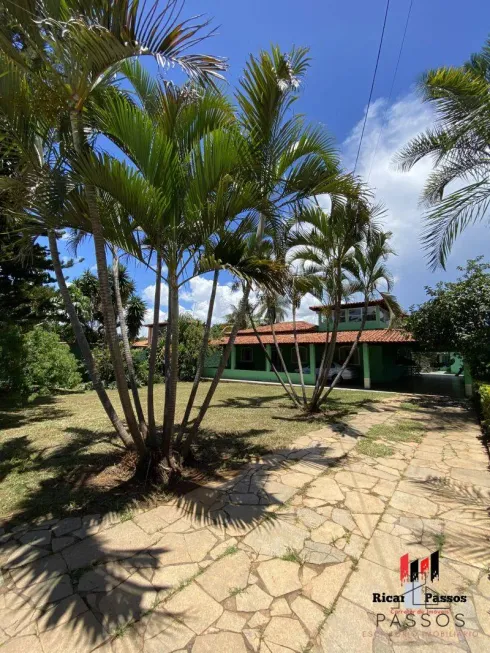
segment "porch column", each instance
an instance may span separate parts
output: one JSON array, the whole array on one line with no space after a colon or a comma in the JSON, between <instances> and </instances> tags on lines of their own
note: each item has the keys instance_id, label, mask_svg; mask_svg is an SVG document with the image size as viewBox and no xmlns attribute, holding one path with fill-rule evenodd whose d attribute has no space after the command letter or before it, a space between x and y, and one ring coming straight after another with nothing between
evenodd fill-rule
<instances>
[{"instance_id":1,"label":"porch column","mask_svg":"<svg viewBox=\"0 0 490 653\"><path fill-rule=\"evenodd\" d=\"M270 361L271 357L271 346L272 345L268 344L266 345L266 349L268 357L266 357L266 372L271 372L271 365Z\"/></svg>"},{"instance_id":2,"label":"porch column","mask_svg":"<svg viewBox=\"0 0 490 653\"><path fill-rule=\"evenodd\" d=\"M367 343L363 343L362 347L363 351L363 364L364 386L365 389L370 389L371 387L370 367L369 354L369 348Z\"/></svg>"},{"instance_id":3,"label":"porch column","mask_svg":"<svg viewBox=\"0 0 490 653\"><path fill-rule=\"evenodd\" d=\"M316 361L315 348L315 344L310 342L309 347L309 362L310 372L314 377L316 374Z\"/></svg>"},{"instance_id":4,"label":"porch column","mask_svg":"<svg viewBox=\"0 0 490 653\"><path fill-rule=\"evenodd\" d=\"M231 353L230 368L231 370L235 370L236 368L236 345L233 345L232 348Z\"/></svg>"},{"instance_id":5,"label":"porch column","mask_svg":"<svg viewBox=\"0 0 490 653\"><path fill-rule=\"evenodd\" d=\"M473 394L473 392L472 377L467 364L463 361L464 368L464 372L465 396L470 398Z\"/></svg>"}]
</instances>

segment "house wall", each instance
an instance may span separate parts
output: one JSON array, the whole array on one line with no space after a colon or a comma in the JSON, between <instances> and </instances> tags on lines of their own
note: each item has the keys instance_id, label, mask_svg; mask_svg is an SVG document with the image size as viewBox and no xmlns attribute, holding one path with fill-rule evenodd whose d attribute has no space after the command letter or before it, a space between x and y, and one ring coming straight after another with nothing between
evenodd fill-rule
<instances>
[{"instance_id":1,"label":"house wall","mask_svg":"<svg viewBox=\"0 0 490 653\"><path fill-rule=\"evenodd\" d=\"M378 345L368 344L369 357L370 377L372 383L385 383L397 380L403 377L407 371L407 366L402 364L397 364L398 355L400 347L397 345L392 345L386 344Z\"/></svg>"},{"instance_id":2,"label":"house wall","mask_svg":"<svg viewBox=\"0 0 490 653\"><path fill-rule=\"evenodd\" d=\"M375 306L376 320L367 321L363 330L380 329L387 329L389 322L389 320L383 318L382 312L379 306ZM333 321L320 313L318 313L319 321L318 320L319 331L331 330L333 325ZM360 322L340 322L338 329L340 331L358 331L360 326Z\"/></svg>"}]
</instances>

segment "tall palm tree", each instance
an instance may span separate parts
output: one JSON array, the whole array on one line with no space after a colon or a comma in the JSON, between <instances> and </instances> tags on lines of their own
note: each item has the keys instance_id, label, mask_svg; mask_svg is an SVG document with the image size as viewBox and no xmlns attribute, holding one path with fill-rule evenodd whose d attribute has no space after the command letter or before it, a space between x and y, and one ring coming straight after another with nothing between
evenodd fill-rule
<instances>
[{"instance_id":1,"label":"tall palm tree","mask_svg":"<svg viewBox=\"0 0 490 653\"><path fill-rule=\"evenodd\" d=\"M162 65L175 62L191 75L204 81L221 73L224 67L223 60L210 56L184 53L188 48L202 40L202 30L207 25L188 21L178 22L183 3L178 0L168 0L158 12L156 4L150 11L137 0L66 0L57 4L45 0L21 0L4 5L9 19L1 28L0 48L13 64L29 71L29 78L50 111L69 120L74 151L80 156L89 152L84 125L84 115L91 97L105 83L110 83L120 64L127 59L144 55L154 56ZM107 340L111 354L119 395L130 433L141 458L146 456L146 446L134 413L125 378L123 362L118 342L116 320L111 302L104 234L95 188L93 184L85 184L86 202L93 236ZM27 46L25 50L18 49L10 42L12 25L17 24L21 27Z\"/></svg>"},{"instance_id":2,"label":"tall palm tree","mask_svg":"<svg viewBox=\"0 0 490 653\"><path fill-rule=\"evenodd\" d=\"M384 300L389 310L391 319L401 315L402 311L395 297L391 293L393 285L393 277L386 264L386 260L395 253L389 244L392 234L388 232L379 231L375 229L367 232L364 240L356 245L354 255L344 264L349 275L350 291L363 294L364 303L362 319L355 339L343 364L321 398L320 403L326 400L330 393L337 385L356 350L366 323L369 301L379 296ZM380 213L379 208L373 207L373 213Z\"/></svg>"},{"instance_id":3,"label":"tall palm tree","mask_svg":"<svg viewBox=\"0 0 490 653\"><path fill-rule=\"evenodd\" d=\"M339 172L339 162L331 140L323 129L306 125L302 115L293 113L292 107L298 96L298 89L303 80L309 64L307 49L294 47L288 54L283 52L275 45L270 51L262 51L257 58L252 56L247 63L237 96L239 108L238 118L241 132L245 141L241 162L243 179L254 183L259 189L260 195L257 207L260 216L255 236L249 240L251 252L260 252L268 230L279 228L293 206L304 201L310 196L325 193L336 195L344 195L352 192L352 180ZM201 424L227 364L242 318L245 312L252 285L246 284L236 320L223 351L221 359L193 427L194 434Z\"/></svg>"},{"instance_id":4,"label":"tall palm tree","mask_svg":"<svg viewBox=\"0 0 490 653\"><path fill-rule=\"evenodd\" d=\"M131 447L134 443L117 413L99 377L87 338L65 277L57 245L56 218L59 214L64 195L60 181L59 171L61 167L59 153L55 145L57 137L51 122L43 119L38 110L37 101L25 72L2 59L0 79L0 130L5 152L10 157L15 156L20 162L15 176L2 179L2 190L8 192L9 200L13 201L12 212L16 223L20 222L19 229L35 238L47 233L51 257L61 297L90 379L105 411L126 447ZM92 307L85 305L91 314Z\"/></svg>"},{"instance_id":5,"label":"tall palm tree","mask_svg":"<svg viewBox=\"0 0 490 653\"><path fill-rule=\"evenodd\" d=\"M419 160L429 157L434 161L434 168L427 180L421 199L422 203L428 207L422 239L431 268L444 267L454 241L466 227L486 218L490 202L490 162L489 158L490 138L490 40L487 41L481 51L460 67L445 67L428 71L419 84L422 99L434 107L437 120L435 127L416 137L401 150L396 159L399 169L409 171ZM463 186L448 192L448 186L454 182Z\"/></svg>"},{"instance_id":6,"label":"tall palm tree","mask_svg":"<svg viewBox=\"0 0 490 653\"><path fill-rule=\"evenodd\" d=\"M329 313L325 316L332 326L331 331L326 341L312 397L308 404L308 410L313 413L319 409L320 401L333 360L339 323L341 302L352 292L346 270L352 260L355 249L365 238L369 230L375 230L376 226L371 208L362 196L362 189L358 188L360 196L356 201L342 202L334 198L330 211L326 212L318 206L311 205L302 209L295 219L298 223L297 228L292 230L289 235L290 254L288 259L291 264L299 265L301 273L314 281L321 289L323 298L330 307Z\"/></svg>"},{"instance_id":7,"label":"tall palm tree","mask_svg":"<svg viewBox=\"0 0 490 653\"><path fill-rule=\"evenodd\" d=\"M260 320L267 324L275 324L284 321L287 315L290 303L287 297L279 295L269 290L259 293L259 294L255 312Z\"/></svg>"},{"instance_id":8,"label":"tall palm tree","mask_svg":"<svg viewBox=\"0 0 490 653\"><path fill-rule=\"evenodd\" d=\"M166 374L163 437L161 444L163 454L169 465L173 465L173 442L178 371L178 334L179 291L191 278L208 270L203 253L210 238L256 203L253 186L249 183L237 184L233 176L240 161L240 144L233 126L233 113L227 100L213 88L201 89L191 84L180 88L167 84L150 85L141 67L127 65L125 70L139 97L139 103L135 104L123 94L112 93L94 113L94 120L98 128L119 146L132 163L131 167L110 155L79 157L76 168L84 179L112 197L133 220L132 228L144 234L142 256L148 243L150 256L155 253L165 265L164 281L168 284L168 336L166 340ZM155 444L154 420L150 414L150 437Z\"/></svg>"}]
</instances>

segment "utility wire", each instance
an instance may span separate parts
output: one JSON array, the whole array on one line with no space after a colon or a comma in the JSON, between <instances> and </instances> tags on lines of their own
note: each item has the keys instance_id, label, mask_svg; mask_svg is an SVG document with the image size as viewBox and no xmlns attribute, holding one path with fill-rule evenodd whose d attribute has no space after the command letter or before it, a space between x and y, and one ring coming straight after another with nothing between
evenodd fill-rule
<instances>
[{"instance_id":1,"label":"utility wire","mask_svg":"<svg viewBox=\"0 0 490 653\"><path fill-rule=\"evenodd\" d=\"M386 8L384 18L380 41L378 49L377 57L369 96L368 103L365 115L360 139L354 168L353 173L355 173L357 166L360 154L363 139L368 115L373 93L377 72L384 36L388 13L390 4L390 0L387 0Z\"/></svg>"},{"instance_id":2,"label":"utility wire","mask_svg":"<svg viewBox=\"0 0 490 653\"><path fill-rule=\"evenodd\" d=\"M376 153L378 148L383 127L391 100L398 71L407 32L411 13L413 4L413 0L410 0L410 2L406 20L402 39L394 72L388 98L381 122L375 147L373 152L369 172L367 178L368 183L374 163Z\"/></svg>"}]
</instances>

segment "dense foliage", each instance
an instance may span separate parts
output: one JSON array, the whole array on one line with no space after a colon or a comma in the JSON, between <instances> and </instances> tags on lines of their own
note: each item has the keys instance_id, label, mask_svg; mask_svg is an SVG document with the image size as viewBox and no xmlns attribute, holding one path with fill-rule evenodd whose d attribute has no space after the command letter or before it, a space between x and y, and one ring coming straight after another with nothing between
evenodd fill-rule
<instances>
[{"instance_id":1,"label":"dense foliage","mask_svg":"<svg viewBox=\"0 0 490 653\"><path fill-rule=\"evenodd\" d=\"M107 388L114 388L116 384L114 370L109 349L107 345L101 344L93 348L93 353L97 369L102 381ZM148 366L147 355L145 351L137 350L132 350L132 357L136 381L139 387L147 384L148 377ZM125 372L129 384L129 375L127 366L125 366Z\"/></svg>"},{"instance_id":2,"label":"dense foliage","mask_svg":"<svg viewBox=\"0 0 490 653\"><path fill-rule=\"evenodd\" d=\"M27 333L25 340L26 352L25 371L26 383L30 390L35 390L42 393L46 393L61 388L74 388L81 383L81 377L77 360L70 350L67 344L62 342L57 334L51 331L47 331L40 327L37 327Z\"/></svg>"},{"instance_id":3,"label":"dense foliage","mask_svg":"<svg viewBox=\"0 0 490 653\"><path fill-rule=\"evenodd\" d=\"M422 159L429 158L433 164L433 169L427 180L422 196L422 201L428 208L423 239L430 265L434 268L444 266L455 240L463 230L473 223L487 219L490 200L490 185L488 175L488 151L490 143L490 104L488 100L490 89L490 40L488 38L481 51L473 55L460 67L446 66L426 72L420 83L420 89L423 100L430 103L435 111L436 123L423 133L411 140L398 156L401 169L409 170Z\"/></svg>"},{"instance_id":4,"label":"dense foliage","mask_svg":"<svg viewBox=\"0 0 490 653\"><path fill-rule=\"evenodd\" d=\"M479 379L490 379L490 265L482 262L481 258L468 261L466 268L458 267L463 274L456 282L439 282L435 288L427 287L426 291L429 298L425 303L411 309L411 314L407 320L407 327L427 351L455 351L461 354L465 362L470 368L472 375Z\"/></svg>"},{"instance_id":5,"label":"dense foliage","mask_svg":"<svg viewBox=\"0 0 490 653\"><path fill-rule=\"evenodd\" d=\"M184 381L190 381L194 379L198 359L202 344L205 325L201 320L194 318L189 314L183 313L179 318L179 380ZM158 352L158 369L163 378L165 367L164 363L165 357L165 336L159 341Z\"/></svg>"},{"instance_id":6,"label":"dense foliage","mask_svg":"<svg viewBox=\"0 0 490 653\"><path fill-rule=\"evenodd\" d=\"M25 333L16 325L7 325L0 331L0 392L10 392L15 394L24 395L33 393L46 394L62 388L67 389L78 387L82 380L77 360L66 343L62 342L57 333L45 329L41 326L37 326Z\"/></svg>"}]
</instances>

